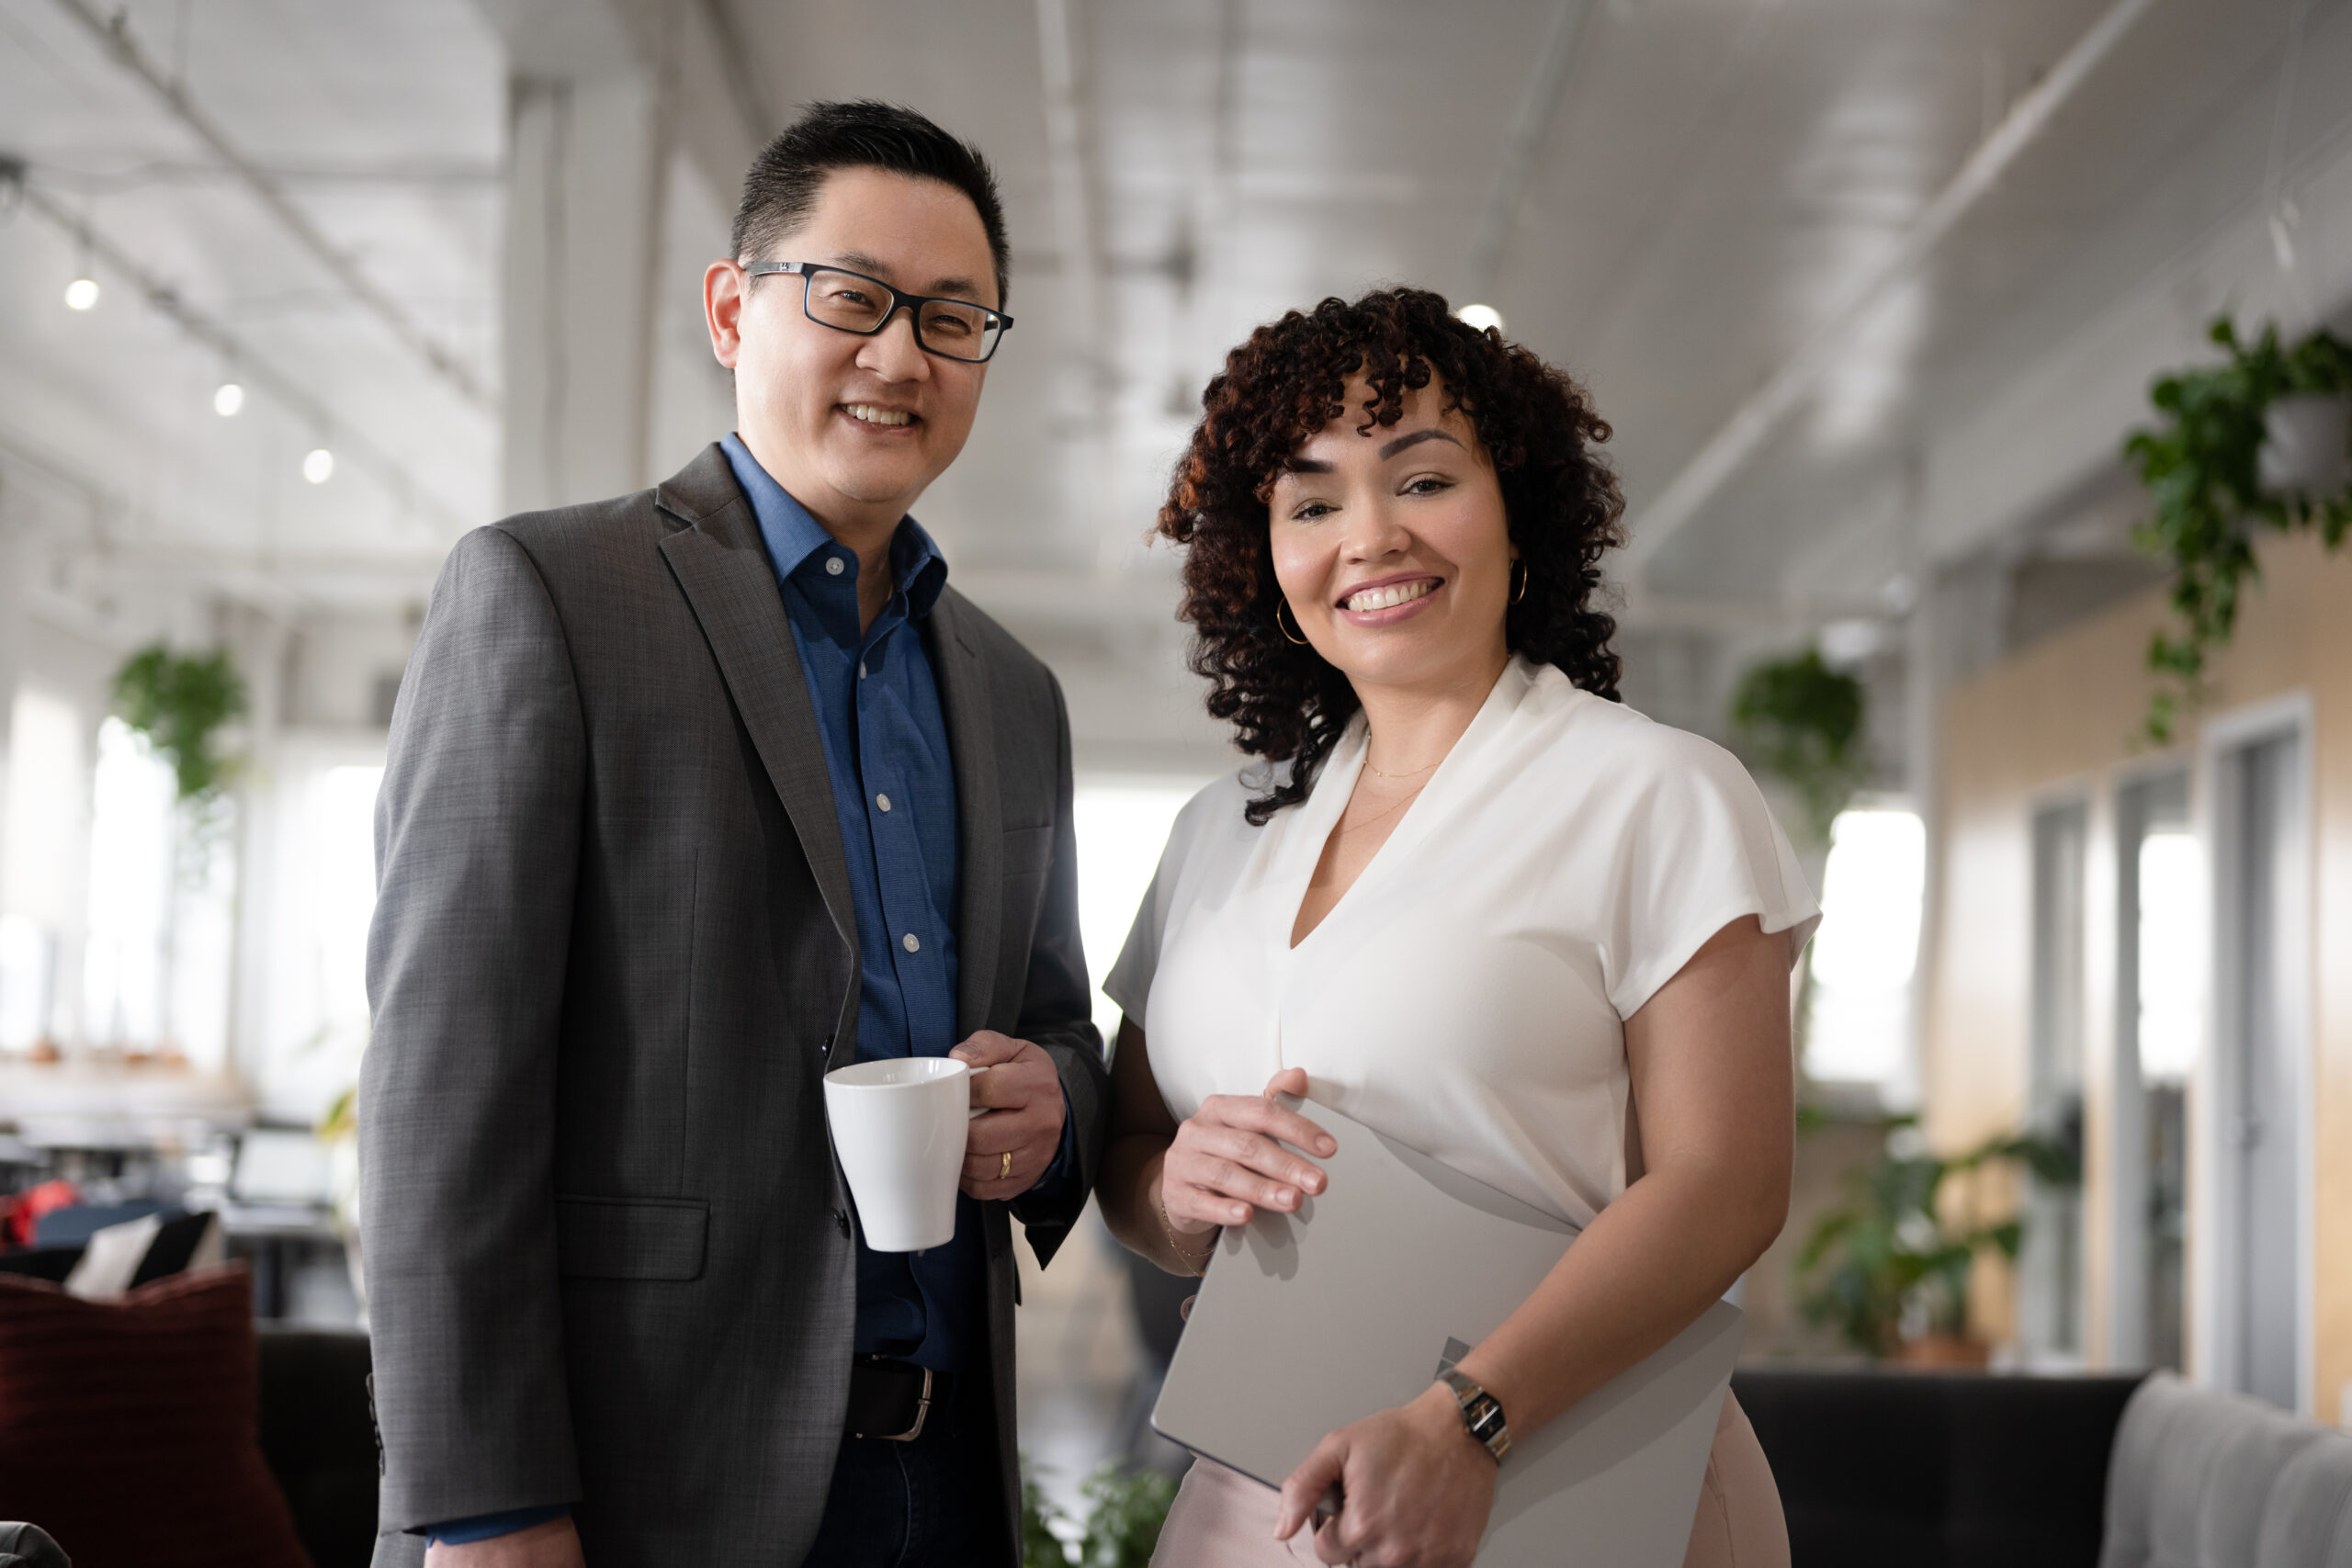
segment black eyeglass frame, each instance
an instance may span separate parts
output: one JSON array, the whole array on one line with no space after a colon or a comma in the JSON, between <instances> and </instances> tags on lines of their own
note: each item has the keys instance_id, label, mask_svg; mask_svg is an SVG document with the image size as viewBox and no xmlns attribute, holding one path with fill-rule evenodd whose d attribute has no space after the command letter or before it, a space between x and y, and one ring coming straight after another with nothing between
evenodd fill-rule
<instances>
[{"instance_id":1,"label":"black eyeglass frame","mask_svg":"<svg viewBox=\"0 0 2352 1568\"><path fill-rule=\"evenodd\" d=\"M836 265L798 262L759 261L741 265L747 279L772 275L793 275L804 277L803 313L814 323L853 335L874 336L886 330L902 307L909 310L916 344L920 349L959 363L982 364L991 359L1014 321L1009 315L967 299L909 294L880 279ZM837 273L875 286L889 297L889 303L874 327L860 331L816 317L808 306L808 288L818 273ZM921 305L936 302L978 311L996 321L996 332L985 354L974 359L933 347L922 338Z\"/></svg>"}]
</instances>

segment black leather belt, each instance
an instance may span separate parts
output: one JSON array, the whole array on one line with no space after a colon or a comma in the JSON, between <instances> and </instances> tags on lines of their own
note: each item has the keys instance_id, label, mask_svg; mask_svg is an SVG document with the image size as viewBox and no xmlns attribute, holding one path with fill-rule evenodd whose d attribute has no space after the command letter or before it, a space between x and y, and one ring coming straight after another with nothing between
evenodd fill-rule
<instances>
[{"instance_id":1,"label":"black leather belt","mask_svg":"<svg viewBox=\"0 0 2352 1568\"><path fill-rule=\"evenodd\" d=\"M876 1354L862 1354L854 1358L843 1430L854 1438L909 1442L920 1436L934 1399L945 1398L947 1378L920 1365Z\"/></svg>"}]
</instances>

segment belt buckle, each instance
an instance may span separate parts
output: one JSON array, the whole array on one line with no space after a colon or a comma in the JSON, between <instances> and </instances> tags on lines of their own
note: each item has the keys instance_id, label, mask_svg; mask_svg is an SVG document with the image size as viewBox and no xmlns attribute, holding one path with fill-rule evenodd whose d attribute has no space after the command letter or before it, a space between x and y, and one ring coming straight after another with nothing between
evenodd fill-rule
<instances>
[{"instance_id":1,"label":"belt buckle","mask_svg":"<svg viewBox=\"0 0 2352 1568\"><path fill-rule=\"evenodd\" d=\"M856 1434L860 1438L889 1441L910 1442L918 1438L923 1428L933 1399L933 1371L928 1367L922 1367L922 1382L912 1423L905 1431L892 1434Z\"/></svg>"}]
</instances>

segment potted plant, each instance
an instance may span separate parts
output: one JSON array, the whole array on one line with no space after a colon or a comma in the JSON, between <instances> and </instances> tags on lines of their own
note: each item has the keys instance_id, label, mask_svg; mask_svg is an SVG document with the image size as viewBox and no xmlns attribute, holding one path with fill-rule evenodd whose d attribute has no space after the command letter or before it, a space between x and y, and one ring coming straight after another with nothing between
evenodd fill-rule
<instances>
[{"instance_id":1,"label":"potted plant","mask_svg":"<svg viewBox=\"0 0 2352 1568\"><path fill-rule=\"evenodd\" d=\"M2155 381L2150 397L2163 422L2130 436L2123 452L2151 493L2154 513L2137 533L2139 545L2172 568L2175 626L2153 637L2146 664L2159 678L2143 730L2146 739L2161 745L2172 739L2179 716L2201 698L2211 658L2230 640L2247 580L2259 574L2254 547L2260 531L2315 530L2330 551L2340 547L2352 521L2352 345L2322 330L2288 347L2271 325L2245 343L2226 317L2212 323L2209 335L2229 356L2222 365L2175 373Z\"/></svg>"},{"instance_id":2,"label":"potted plant","mask_svg":"<svg viewBox=\"0 0 2352 1568\"><path fill-rule=\"evenodd\" d=\"M1159 1471L1108 1461L1080 1485L1089 1509L1078 1540L1067 1544L1053 1526L1069 1522L1069 1516L1046 1498L1031 1473L1025 1454L1023 1458L1023 1568L1147 1568L1175 1496L1177 1481Z\"/></svg>"},{"instance_id":3,"label":"potted plant","mask_svg":"<svg viewBox=\"0 0 2352 1568\"><path fill-rule=\"evenodd\" d=\"M1969 1277L1977 1257L1990 1247L2013 1261L2023 1236L2023 1222L2014 1215L1988 1221L1978 1215L1974 1179L1956 1218L1942 1197L1949 1178L1974 1176L1995 1165L2022 1166L2047 1185L2072 1186L2079 1182L2079 1160L2064 1145L2033 1134L1998 1136L1954 1156L1938 1156L1928 1149L1913 1116L1891 1120L1884 1156L1848 1177L1849 1201L1820 1218L1796 1258L1801 1308L1811 1322L1830 1325L1849 1345L1871 1357L1923 1365L1984 1365L1988 1348L1968 1336Z\"/></svg>"}]
</instances>

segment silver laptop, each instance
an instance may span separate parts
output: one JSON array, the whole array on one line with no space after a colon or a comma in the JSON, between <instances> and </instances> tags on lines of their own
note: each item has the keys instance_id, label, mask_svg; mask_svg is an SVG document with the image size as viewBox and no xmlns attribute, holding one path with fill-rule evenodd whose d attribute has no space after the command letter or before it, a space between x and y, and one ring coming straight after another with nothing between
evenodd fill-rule
<instances>
[{"instance_id":1,"label":"silver laptop","mask_svg":"<svg viewBox=\"0 0 2352 1568\"><path fill-rule=\"evenodd\" d=\"M1247 1227L1227 1227L1179 1344L1151 1421L1165 1438L1276 1487L1329 1431L1419 1395L1439 1371L1493 1330L1531 1294L1575 1238L1573 1227L1314 1102L1297 1107L1337 1140L1327 1191L1290 1216L1261 1211ZM1484 1568L1591 1564L1599 1568L1678 1568L1684 1559L1710 1448L1742 1335L1742 1314L1719 1301L1669 1344L1534 1433L1515 1437L1476 1562Z\"/></svg>"}]
</instances>

